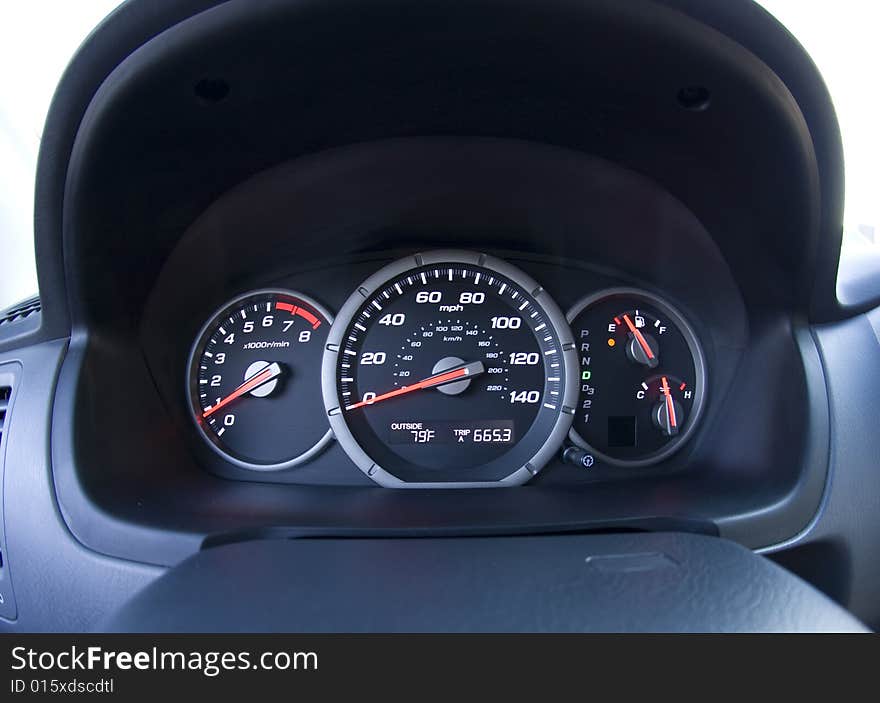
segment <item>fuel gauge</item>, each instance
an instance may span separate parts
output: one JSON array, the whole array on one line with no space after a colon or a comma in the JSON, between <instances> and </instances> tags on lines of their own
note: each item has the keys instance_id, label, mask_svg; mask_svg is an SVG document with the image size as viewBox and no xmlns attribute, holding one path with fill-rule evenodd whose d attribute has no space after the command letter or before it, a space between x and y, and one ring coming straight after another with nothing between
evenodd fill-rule
<instances>
[{"instance_id":1,"label":"fuel gauge","mask_svg":"<svg viewBox=\"0 0 880 703\"><path fill-rule=\"evenodd\" d=\"M704 404L706 372L702 350L692 328L677 310L656 296L638 289L614 288L587 297L572 308L568 316L578 348L580 363L580 393L570 437L575 444L607 463L628 466L646 466L667 458L688 440L696 426Z\"/></svg>"}]
</instances>

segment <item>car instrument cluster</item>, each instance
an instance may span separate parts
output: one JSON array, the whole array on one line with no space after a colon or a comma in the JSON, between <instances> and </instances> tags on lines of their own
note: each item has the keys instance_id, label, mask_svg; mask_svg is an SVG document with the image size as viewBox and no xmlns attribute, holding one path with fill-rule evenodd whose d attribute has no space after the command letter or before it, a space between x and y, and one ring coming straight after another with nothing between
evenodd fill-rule
<instances>
[{"instance_id":1,"label":"car instrument cluster","mask_svg":"<svg viewBox=\"0 0 880 703\"><path fill-rule=\"evenodd\" d=\"M405 257L377 271L353 291L336 316L301 292L276 289L255 290L229 301L205 323L192 347L187 375L188 401L198 432L214 452L237 467L258 471L287 469L307 462L335 440L364 474L383 487L439 487L509 486L525 483L553 458L573 449L585 466L596 460L620 467L646 466L668 458L688 441L697 425L705 402L706 362L692 326L670 304L648 292L632 288L612 288L587 295L564 314L538 282L508 262L472 251L440 250Z\"/></svg>"}]
</instances>

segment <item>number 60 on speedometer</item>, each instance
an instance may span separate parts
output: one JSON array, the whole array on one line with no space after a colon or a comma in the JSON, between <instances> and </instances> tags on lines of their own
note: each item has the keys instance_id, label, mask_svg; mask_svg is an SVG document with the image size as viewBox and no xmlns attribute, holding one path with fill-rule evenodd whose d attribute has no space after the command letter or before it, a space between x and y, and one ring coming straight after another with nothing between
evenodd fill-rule
<instances>
[{"instance_id":1,"label":"number 60 on speedometer","mask_svg":"<svg viewBox=\"0 0 880 703\"><path fill-rule=\"evenodd\" d=\"M531 478L557 450L571 425L577 394L578 361L570 329L558 307L535 281L508 263L478 253L462 251L436 251L409 257L388 265L364 282L344 305L329 336L323 361L323 392L325 405L335 436L355 463L376 482L391 487L513 486Z\"/></svg>"}]
</instances>

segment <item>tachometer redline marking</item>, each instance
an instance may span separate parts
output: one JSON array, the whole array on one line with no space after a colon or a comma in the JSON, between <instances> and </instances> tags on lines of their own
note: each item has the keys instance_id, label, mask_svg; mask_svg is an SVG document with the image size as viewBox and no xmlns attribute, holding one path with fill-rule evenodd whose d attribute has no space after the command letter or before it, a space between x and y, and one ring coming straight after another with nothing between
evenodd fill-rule
<instances>
[{"instance_id":1,"label":"tachometer redline marking","mask_svg":"<svg viewBox=\"0 0 880 703\"><path fill-rule=\"evenodd\" d=\"M288 311L293 315L299 316L303 318L311 325L313 329L317 329L321 324L321 320L304 308L288 303L280 302L276 302L276 309Z\"/></svg>"}]
</instances>

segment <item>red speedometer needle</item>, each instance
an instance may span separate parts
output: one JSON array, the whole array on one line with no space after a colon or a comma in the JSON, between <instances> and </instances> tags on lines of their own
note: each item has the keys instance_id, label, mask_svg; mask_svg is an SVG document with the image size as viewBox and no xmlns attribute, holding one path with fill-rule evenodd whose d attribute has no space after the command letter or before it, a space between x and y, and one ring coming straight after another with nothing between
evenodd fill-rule
<instances>
[{"instance_id":1,"label":"red speedometer needle","mask_svg":"<svg viewBox=\"0 0 880 703\"><path fill-rule=\"evenodd\" d=\"M667 421L669 424L670 428L677 428L677 422L674 404L666 376L661 376L662 390L665 396L665 400L667 412Z\"/></svg>"},{"instance_id":2,"label":"red speedometer needle","mask_svg":"<svg viewBox=\"0 0 880 703\"><path fill-rule=\"evenodd\" d=\"M636 339L643 350L648 360L653 360L655 357L649 345L640 331L632 322L628 315L623 315L624 319L630 331Z\"/></svg>"},{"instance_id":3,"label":"red speedometer needle","mask_svg":"<svg viewBox=\"0 0 880 703\"><path fill-rule=\"evenodd\" d=\"M372 405L385 400L420 390L431 388L446 384L466 377L470 378L484 372L484 364L478 361L467 364L451 370L441 372L428 377L412 385L402 387L375 397L370 400L364 400L347 407L346 410L353 410L365 406Z\"/></svg>"},{"instance_id":4,"label":"red speedometer needle","mask_svg":"<svg viewBox=\"0 0 880 703\"><path fill-rule=\"evenodd\" d=\"M263 384L267 383L281 374L281 367L276 363L272 363L246 380L234 390L214 405L204 411L202 417L207 418L236 399L254 390Z\"/></svg>"}]
</instances>

